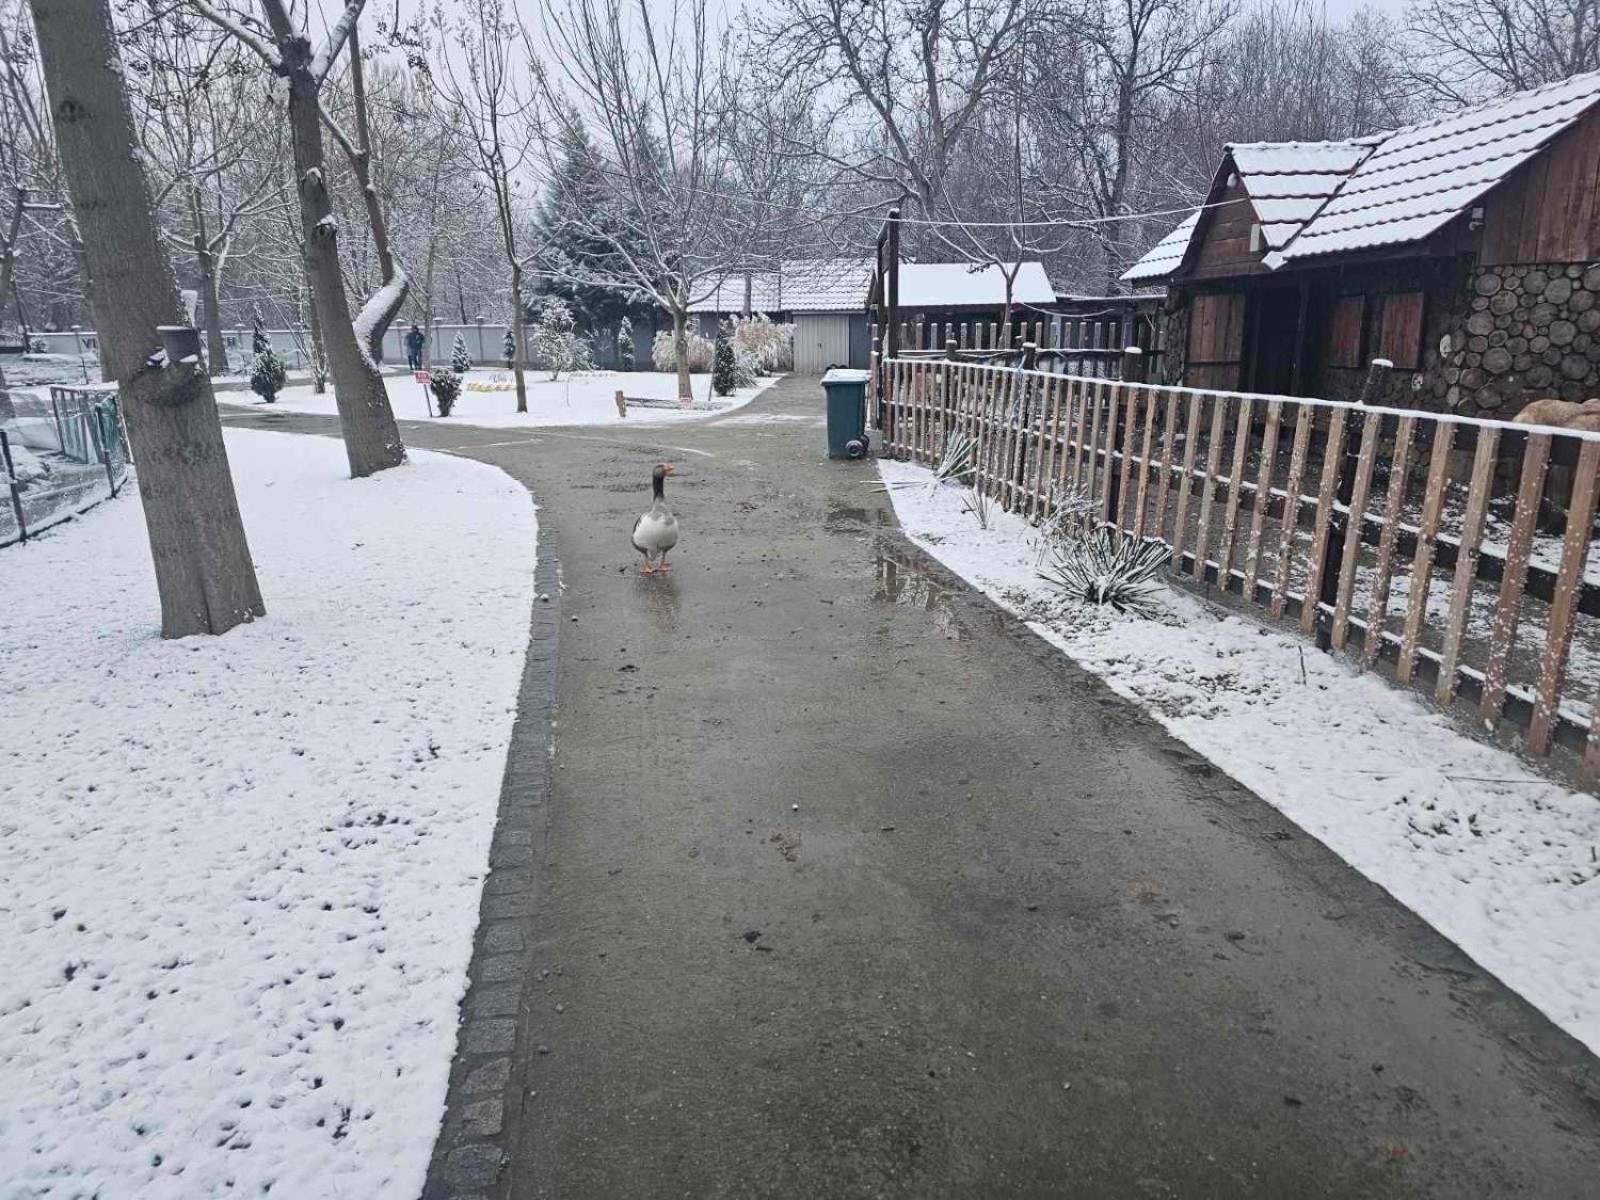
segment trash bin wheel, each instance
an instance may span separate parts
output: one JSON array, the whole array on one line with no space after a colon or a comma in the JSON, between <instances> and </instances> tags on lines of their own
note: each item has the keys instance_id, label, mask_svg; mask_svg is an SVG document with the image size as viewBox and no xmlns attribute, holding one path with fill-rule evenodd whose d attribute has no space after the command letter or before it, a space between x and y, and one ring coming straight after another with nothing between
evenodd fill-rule
<instances>
[{"instance_id":1,"label":"trash bin wheel","mask_svg":"<svg viewBox=\"0 0 1600 1200\"><path fill-rule=\"evenodd\" d=\"M867 449L867 441L864 437L850 440L846 445L847 456L851 459L859 459L865 456Z\"/></svg>"}]
</instances>

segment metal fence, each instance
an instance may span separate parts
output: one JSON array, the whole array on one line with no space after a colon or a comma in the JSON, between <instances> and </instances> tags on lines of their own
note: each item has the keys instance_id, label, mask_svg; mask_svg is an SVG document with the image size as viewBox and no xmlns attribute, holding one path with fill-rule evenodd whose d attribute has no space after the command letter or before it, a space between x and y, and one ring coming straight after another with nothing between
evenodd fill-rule
<instances>
[{"instance_id":1,"label":"metal fence","mask_svg":"<svg viewBox=\"0 0 1600 1200\"><path fill-rule=\"evenodd\" d=\"M0 429L0 546L22 541L68 519L117 494L126 481L129 457L115 391L52 387L48 398L12 392L0 408L6 415Z\"/></svg>"},{"instance_id":2,"label":"metal fence","mask_svg":"<svg viewBox=\"0 0 1600 1200\"><path fill-rule=\"evenodd\" d=\"M1359 670L1382 669L1397 684L1426 691L1442 706L1470 705L1480 728L1539 757L1560 750L1589 782L1600 774L1600 566L1591 554L1600 477L1600 435L1318 400L1203 391L947 361L887 359L873 381L888 451L924 462L938 461L947 435L957 430L976 438L976 485L1013 513L1039 521L1069 502L1104 527L1170 547L1172 574L1285 621L1352 657Z\"/></svg>"}]
</instances>

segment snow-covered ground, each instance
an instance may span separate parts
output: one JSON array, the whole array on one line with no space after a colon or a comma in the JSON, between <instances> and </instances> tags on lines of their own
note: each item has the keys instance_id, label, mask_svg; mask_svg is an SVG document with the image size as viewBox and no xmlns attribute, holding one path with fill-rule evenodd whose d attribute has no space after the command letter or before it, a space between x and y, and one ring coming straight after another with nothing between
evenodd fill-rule
<instances>
[{"instance_id":1,"label":"snow-covered ground","mask_svg":"<svg viewBox=\"0 0 1600 1200\"><path fill-rule=\"evenodd\" d=\"M442 1107L526 645L537 525L529 495L504 474L480 464L413 451L407 466L354 482L337 440L229 430L226 439L269 616L221 637L163 641L140 506L132 492L46 537L4 551L0 670L0 1195L171 1198L242 1196L410 1198L419 1193Z\"/></svg>"},{"instance_id":2,"label":"snow-covered ground","mask_svg":"<svg viewBox=\"0 0 1600 1200\"><path fill-rule=\"evenodd\" d=\"M1029 620L1030 628L1153 714L1172 734L1229 772L1425 919L1593 1051L1600 1053L1600 804L1532 773L1512 755L1464 736L1422 701L1288 636L1207 606L1190 594L1160 591L1161 620L1148 620L1062 601L1036 574L1036 533L1023 520L996 509L986 532L962 508L962 490L916 486L891 490L897 515L911 539L997 602ZM879 461L884 481L929 483L932 473L909 464Z\"/></svg>"},{"instance_id":3,"label":"snow-covered ground","mask_svg":"<svg viewBox=\"0 0 1600 1200\"><path fill-rule=\"evenodd\" d=\"M756 386L725 397L710 396L710 375L692 377L696 408L629 406L626 419L618 415L614 394L620 390L628 397L675 402L678 382L674 373L592 371L551 381L545 372L527 372L528 413L517 414L514 385L509 371L474 370L465 375L463 388L449 418L430 418L423 387L411 375L386 377L386 386L396 418L403 420L432 420L438 423L496 427L528 427L664 423L707 418L742 407L779 377L770 376L759 379ZM326 414L337 413L333 391L315 396L307 383L288 388L278 396L273 407L287 411ZM218 403L264 407L254 393L218 393Z\"/></svg>"}]
</instances>

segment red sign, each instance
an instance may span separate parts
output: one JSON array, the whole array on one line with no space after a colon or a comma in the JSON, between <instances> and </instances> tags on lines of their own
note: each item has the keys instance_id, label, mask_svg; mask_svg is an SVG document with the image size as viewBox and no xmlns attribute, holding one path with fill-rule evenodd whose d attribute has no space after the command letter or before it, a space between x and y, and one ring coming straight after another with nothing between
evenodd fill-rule
<instances>
[{"instance_id":1,"label":"red sign","mask_svg":"<svg viewBox=\"0 0 1600 1200\"><path fill-rule=\"evenodd\" d=\"M430 383L431 379L431 374L427 371L417 371L415 374L415 380L420 384L426 385Z\"/></svg>"}]
</instances>

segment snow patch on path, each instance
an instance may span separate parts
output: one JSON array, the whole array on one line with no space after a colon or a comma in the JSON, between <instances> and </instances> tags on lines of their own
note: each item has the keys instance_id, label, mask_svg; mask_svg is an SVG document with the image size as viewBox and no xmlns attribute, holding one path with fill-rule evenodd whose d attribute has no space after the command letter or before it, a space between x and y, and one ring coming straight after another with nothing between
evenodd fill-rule
<instances>
[{"instance_id":1,"label":"snow patch on path","mask_svg":"<svg viewBox=\"0 0 1600 1200\"><path fill-rule=\"evenodd\" d=\"M1297 640L1168 588L1160 592L1164 618L1147 620L1063 602L1036 575L1035 531L1018 517L995 510L987 533L963 510L961 489L895 484L931 484L931 472L909 464L879 460L899 519L912 540L1112 687L1151 712L1172 734L1252 789L1427 921L1594 1052L1600 1051L1600 801L1534 774L1512 755L1464 736L1422 701Z\"/></svg>"},{"instance_id":2,"label":"snow patch on path","mask_svg":"<svg viewBox=\"0 0 1600 1200\"><path fill-rule=\"evenodd\" d=\"M141 507L131 493L50 536L5 551L0 653L0 1079L0 1194L169 1198L218 1196L409 1197L419 1194L443 1102L528 635L537 526L530 496L505 474L477 463L414 451L407 466L353 482L338 440L230 430L226 441L269 616L221 637L163 641Z\"/></svg>"}]
</instances>

